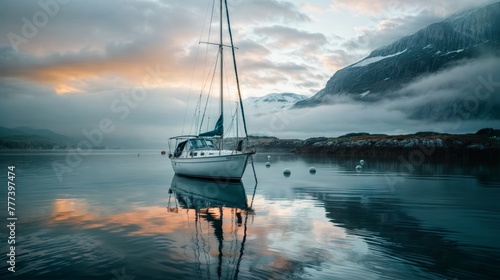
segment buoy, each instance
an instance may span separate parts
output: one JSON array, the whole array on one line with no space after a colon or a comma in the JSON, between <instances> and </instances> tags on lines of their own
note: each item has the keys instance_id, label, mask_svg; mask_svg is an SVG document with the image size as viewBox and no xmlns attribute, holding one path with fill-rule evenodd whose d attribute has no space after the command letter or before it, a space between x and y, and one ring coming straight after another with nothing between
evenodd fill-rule
<instances>
[{"instance_id":1,"label":"buoy","mask_svg":"<svg viewBox=\"0 0 500 280\"><path fill-rule=\"evenodd\" d=\"M269 155L268 154L267 159L270 160L271 156Z\"/></svg>"},{"instance_id":2,"label":"buoy","mask_svg":"<svg viewBox=\"0 0 500 280\"><path fill-rule=\"evenodd\" d=\"M161 155L165 155L166 154L165 150L162 150L161 153Z\"/></svg>"},{"instance_id":3,"label":"buoy","mask_svg":"<svg viewBox=\"0 0 500 280\"><path fill-rule=\"evenodd\" d=\"M360 160L360 165L363 166L365 162L363 161L365 160Z\"/></svg>"},{"instance_id":4,"label":"buoy","mask_svg":"<svg viewBox=\"0 0 500 280\"><path fill-rule=\"evenodd\" d=\"M270 162L266 162L265 165L265 166L269 168L271 165L271 163Z\"/></svg>"},{"instance_id":5,"label":"buoy","mask_svg":"<svg viewBox=\"0 0 500 280\"><path fill-rule=\"evenodd\" d=\"M284 168L283 174L285 177L289 177L291 175L291 171L287 168L285 170Z\"/></svg>"},{"instance_id":6,"label":"buoy","mask_svg":"<svg viewBox=\"0 0 500 280\"><path fill-rule=\"evenodd\" d=\"M310 175L311 174L315 174L316 172L316 168L315 167L311 167L309 170Z\"/></svg>"},{"instance_id":7,"label":"buoy","mask_svg":"<svg viewBox=\"0 0 500 280\"><path fill-rule=\"evenodd\" d=\"M357 171L358 173L362 171L362 166L361 165L357 165L355 169L356 169L356 173Z\"/></svg>"}]
</instances>

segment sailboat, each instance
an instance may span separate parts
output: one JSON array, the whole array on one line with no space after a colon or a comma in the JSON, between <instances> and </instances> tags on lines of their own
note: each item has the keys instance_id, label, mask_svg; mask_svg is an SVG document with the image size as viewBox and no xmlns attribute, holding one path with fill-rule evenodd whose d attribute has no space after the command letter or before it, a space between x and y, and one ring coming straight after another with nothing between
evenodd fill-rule
<instances>
[{"instance_id":1,"label":"sailboat","mask_svg":"<svg viewBox=\"0 0 500 280\"><path fill-rule=\"evenodd\" d=\"M185 135L169 138L169 156L174 172L179 175L200 178L211 178L220 181L240 181L246 168L249 158L255 153L255 149L247 148L243 151L243 141L236 137L238 140L232 149L224 149L224 92L223 88L224 68L224 63L223 56L225 47L231 48L237 89L239 100L239 106L242 118L244 128L246 143L248 148L248 137L243 105L241 101L241 95L237 70L232 36L229 18L229 11L227 5L227 0L220 0L220 18L219 29L220 37L218 43L206 42L199 42L218 46L218 51L220 75L220 105L219 103L220 114L213 130L199 133L195 135ZM227 24L230 41L230 45L225 45L223 41L223 6L225 6ZM235 115L239 115L237 109Z\"/></svg>"}]
</instances>

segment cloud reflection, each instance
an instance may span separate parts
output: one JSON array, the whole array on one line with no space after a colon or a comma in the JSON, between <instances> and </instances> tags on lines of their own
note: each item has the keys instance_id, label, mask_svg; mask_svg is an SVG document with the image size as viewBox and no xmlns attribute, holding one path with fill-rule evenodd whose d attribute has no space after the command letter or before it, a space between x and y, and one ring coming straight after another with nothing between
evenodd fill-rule
<instances>
[{"instance_id":1,"label":"cloud reflection","mask_svg":"<svg viewBox=\"0 0 500 280\"><path fill-rule=\"evenodd\" d=\"M172 195L167 206L131 206L127 211L109 214L110 209L95 206L87 200L70 198L56 199L53 203L50 226L70 225L80 230L98 229L135 238L142 236L165 236L173 241L173 251L177 253L171 257L182 261L184 257L193 260L199 254L214 258L222 257L222 268L233 267L236 259L243 255L250 259L251 263L247 262L243 265L263 271L272 271L291 276L303 273L304 267L310 264L319 265L327 261L332 255L323 245L345 247L346 243L340 241L347 237L344 229L327 222L323 208L314 207L311 201L298 201L291 206L289 201L271 202L261 196L255 197L254 206L257 210L255 215L237 209L222 207L213 207L194 209L182 209L180 201ZM243 240L247 242L244 252L240 251ZM239 223L238 220L249 224Z\"/></svg>"}]
</instances>

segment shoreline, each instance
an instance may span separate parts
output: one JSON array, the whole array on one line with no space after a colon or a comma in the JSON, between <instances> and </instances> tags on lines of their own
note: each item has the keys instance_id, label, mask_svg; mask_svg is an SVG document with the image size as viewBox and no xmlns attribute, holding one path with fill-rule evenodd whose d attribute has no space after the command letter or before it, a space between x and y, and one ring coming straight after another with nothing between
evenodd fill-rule
<instances>
[{"instance_id":1,"label":"shoreline","mask_svg":"<svg viewBox=\"0 0 500 280\"><path fill-rule=\"evenodd\" d=\"M483 129L474 134L449 134L429 132L422 132L404 135L388 135L361 133L353 133L334 138L320 137L310 138L305 140L293 139L281 139L274 137L250 137L249 146L257 148L257 152L280 152L300 154L319 154L349 156L406 157L418 161L422 158L437 158L451 160L477 160L500 161L500 130L488 129Z\"/></svg>"}]
</instances>

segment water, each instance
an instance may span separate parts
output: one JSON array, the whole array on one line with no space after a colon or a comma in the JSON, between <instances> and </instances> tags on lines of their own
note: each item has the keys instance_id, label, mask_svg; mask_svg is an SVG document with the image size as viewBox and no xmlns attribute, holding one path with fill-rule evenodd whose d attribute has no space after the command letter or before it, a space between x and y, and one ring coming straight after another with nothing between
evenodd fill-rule
<instances>
[{"instance_id":1,"label":"water","mask_svg":"<svg viewBox=\"0 0 500 280\"><path fill-rule=\"evenodd\" d=\"M1 179L4 186L1 190L0 214L3 223L7 224L7 166L15 164L16 202L16 260L14 273L8 271L7 257L9 232L5 225L0 232L1 279L329 279L498 279L500 275L500 177L498 164L422 163L410 166L398 160L382 160L367 157L360 173L355 170L360 158L310 157L279 154L257 154L254 161L259 183L255 184L251 168L247 169L241 184L224 185L174 176L168 158L155 151L95 151L81 158L70 158L71 170L58 178L53 167L54 162L65 163L68 152L23 152L1 151L0 155ZM282 174L286 167L292 172L288 178ZM314 166L318 172L310 175L309 168Z\"/></svg>"}]
</instances>

